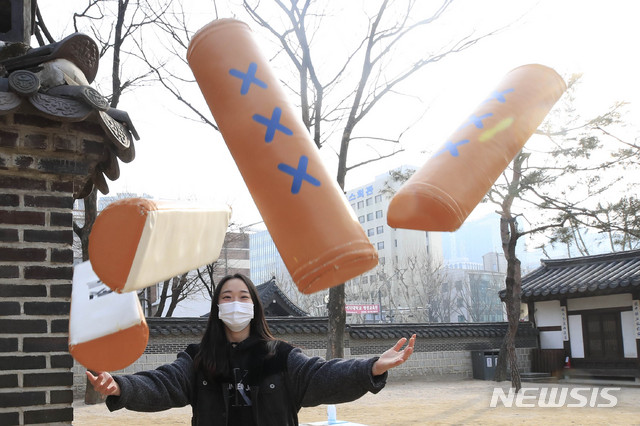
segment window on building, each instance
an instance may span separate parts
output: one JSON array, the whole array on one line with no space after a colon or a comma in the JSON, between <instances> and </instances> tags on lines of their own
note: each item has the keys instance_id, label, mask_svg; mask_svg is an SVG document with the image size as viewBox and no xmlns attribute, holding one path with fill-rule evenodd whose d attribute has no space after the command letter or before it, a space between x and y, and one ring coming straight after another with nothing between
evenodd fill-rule
<instances>
[{"instance_id":1,"label":"window on building","mask_svg":"<svg viewBox=\"0 0 640 426\"><path fill-rule=\"evenodd\" d=\"M373 199L370 197L366 199L366 206L371 206L373 203Z\"/></svg>"},{"instance_id":2,"label":"window on building","mask_svg":"<svg viewBox=\"0 0 640 426\"><path fill-rule=\"evenodd\" d=\"M458 315L458 322L461 323L466 322L466 320L464 316L465 315Z\"/></svg>"},{"instance_id":3,"label":"window on building","mask_svg":"<svg viewBox=\"0 0 640 426\"><path fill-rule=\"evenodd\" d=\"M384 231L384 227L382 226L378 226L376 229L377 234L382 234Z\"/></svg>"},{"instance_id":4,"label":"window on building","mask_svg":"<svg viewBox=\"0 0 640 426\"><path fill-rule=\"evenodd\" d=\"M375 283L377 280L377 276L375 275L371 275L369 278L369 282L371 283Z\"/></svg>"},{"instance_id":5,"label":"window on building","mask_svg":"<svg viewBox=\"0 0 640 426\"><path fill-rule=\"evenodd\" d=\"M375 230L373 228L369 228L371 229L368 229L367 234L369 236L374 236L375 234Z\"/></svg>"},{"instance_id":6,"label":"window on building","mask_svg":"<svg viewBox=\"0 0 640 426\"><path fill-rule=\"evenodd\" d=\"M383 211L381 210L377 210L375 214L376 216L376 218L382 218L383 216Z\"/></svg>"},{"instance_id":7,"label":"window on building","mask_svg":"<svg viewBox=\"0 0 640 426\"><path fill-rule=\"evenodd\" d=\"M366 276L362 276L361 279L361 283L363 284L367 284L368 282L368 277Z\"/></svg>"},{"instance_id":8,"label":"window on building","mask_svg":"<svg viewBox=\"0 0 640 426\"><path fill-rule=\"evenodd\" d=\"M367 216L367 221L369 221L373 220L373 213L368 213Z\"/></svg>"},{"instance_id":9,"label":"window on building","mask_svg":"<svg viewBox=\"0 0 640 426\"><path fill-rule=\"evenodd\" d=\"M379 250L384 249L384 241L381 241L377 243L377 249Z\"/></svg>"},{"instance_id":10,"label":"window on building","mask_svg":"<svg viewBox=\"0 0 640 426\"><path fill-rule=\"evenodd\" d=\"M352 209L355 210L356 208L356 204L354 203L355 204L351 204Z\"/></svg>"},{"instance_id":11,"label":"window on building","mask_svg":"<svg viewBox=\"0 0 640 426\"><path fill-rule=\"evenodd\" d=\"M395 238L394 242L396 249L398 246L398 240L396 239Z\"/></svg>"},{"instance_id":12,"label":"window on building","mask_svg":"<svg viewBox=\"0 0 640 426\"><path fill-rule=\"evenodd\" d=\"M364 202L362 201L358 201L357 205L358 209L360 209L364 207Z\"/></svg>"},{"instance_id":13,"label":"window on building","mask_svg":"<svg viewBox=\"0 0 640 426\"><path fill-rule=\"evenodd\" d=\"M365 221L365 216L363 215L361 216L359 216L358 219L360 223L364 223Z\"/></svg>"},{"instance_id":14,"label":"window on building","mask_svg":"<svg viewBox=\"0 0 640 426\"><path fill-rule=\"evenodd\" d=\"M375 203L378 203L382 201L382 195L376 195L375 198Z\"/></svg>"},{"instance_id":15,"label":"window on building","mask_svg":"<svg viewBox=\"0 0 640 426\"><path fill-rule=\"evenodd\" d=\"M385 263L385 257L380 257L379 259L379 263L382 265L386 264Z\"/></svg>"}]
</instances>

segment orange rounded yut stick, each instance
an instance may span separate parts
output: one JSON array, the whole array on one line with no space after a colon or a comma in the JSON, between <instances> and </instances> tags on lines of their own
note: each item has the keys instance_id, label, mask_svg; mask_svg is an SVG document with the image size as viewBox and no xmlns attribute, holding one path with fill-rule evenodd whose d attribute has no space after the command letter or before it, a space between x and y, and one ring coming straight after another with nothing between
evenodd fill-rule
<instances>
[{"instance_id":1,"label":"orange rounded yut stick","mask_svg":"<svg viewBox=\"0 0 640 426\"><path fill-rule=\"evenodd\" d=\"M377 265L377 253L365 234L339 187L324 168L317 150L297 112L290 107L287 97L259 49L248 26L242 22L230 19L222 19L210 23L196 33L189 46L187 59L216 122L289 272L301 292L311 293L336 285L361 274Z\"/></svg>"},{"instance_id":2,"label":"orange rounded yut stick","mask_svg":"<svg viewBox=\"0 0 640 426\"><path fill-rule=\"evenodd\" d=\"M530 137L566 89L565 81L552 69L542 65L533 64L519 67L508 73L492 93L450 137L434 156L403 185L392 199L388 209L387 220L390 227L432 231L453 231L459 228Z\"/></svg>"},{"instance_id":3,"label":"orange rounded yut stick","mask_svg":"<svg viewBox=\"0 0 640 426\"><path fill-rule=\"evenodd\" d=\"M88 369L98 372L107 371L115 371L123 369L132 364L143 354L147 346L149 331L147 323L144 319L140 324L123 330L114 331L114 333L103 336L91 341L84 342L69 346L69 352L75 360Z\"/></svg>"},{"instance_id":4,"label":"orange rounded yut stick","mask_svg":"<svg viewBox=\"0 0 640 426\"><path fill-rule=\"evenodd\" d=\"M73 279L71 305L69 320L69 351L75 360L87 368L98 372L121 370L136 361L144 352L148 342L149 330L136 293L132 292L121 294L111 291L95 274L88 260L75 266Z\"/></svg>"},{"instance_id":5,"label":"orange rounded yut stick","mask_svg":"<svg viewBox=\"0 0 640 426\"><path fill-rule=\"evenodd\" d=\"M118 292L126 292L138 290L175 276L214 262L218 259L232 212L228 206L202 206L181 202L163 201L138 198L129 198L110 203L98 216L93 226L89 239L89 256L94 271L107 286Z\"/></svg>"}]
</instances>

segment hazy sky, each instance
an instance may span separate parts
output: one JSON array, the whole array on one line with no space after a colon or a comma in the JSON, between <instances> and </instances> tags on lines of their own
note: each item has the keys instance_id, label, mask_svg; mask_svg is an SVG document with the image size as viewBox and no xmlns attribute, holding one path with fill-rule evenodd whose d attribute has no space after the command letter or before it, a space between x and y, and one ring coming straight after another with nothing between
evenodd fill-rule
<instances>
[{"instance_id":1,"label":"hazy sky","mask_svg":"<svg viewBox=\"0 0 640 426\"><path fill-rule=\"evenodd\" d=\"M583 73L583 83L579 95L580 106L586 113L602 111L616 100L632 101L630 121L635 121L632 134L637 136L640 95L640 65L636 45L640 39L640 27L636 24L640 11L640 2L617 0L542 0L538 1L488 0L463 0L455 3L440 25L438 37L450 37L461 30L497 28L523 17L502 33L484 41L468 51L434 65L411 81L421 101L401 103L395 110L399 116L421 116L420 108L429 110L403 139L406 152L391 159L365 167L348 175L346 189L365 184L376 176L402 164L421 166L508 71L520 65L537 62L549 66L564 76L574 73ZM131 164L121 165L122 175L116 182L108 182L112 193L122 191L145 192L161 198L184 198L223 201L233 205L235 222L247 224L261 220L238 171L220 136L208 127L182 119L173 112L176 104L159 88L145 88L126 94L118 107L129 112L142 139L136 143L137 157ZM71 33L71 11L82 10L87 0L39 1L46 22L56 38ZM201 0L184 0L185 9L200 13L194 7L210 4ZM327 168L334 174L335 164L333 152L322 152ZM108 75L108 66L99 71ZM350 12L345 10L346 23Z\"/></svg>"}]
</instances>

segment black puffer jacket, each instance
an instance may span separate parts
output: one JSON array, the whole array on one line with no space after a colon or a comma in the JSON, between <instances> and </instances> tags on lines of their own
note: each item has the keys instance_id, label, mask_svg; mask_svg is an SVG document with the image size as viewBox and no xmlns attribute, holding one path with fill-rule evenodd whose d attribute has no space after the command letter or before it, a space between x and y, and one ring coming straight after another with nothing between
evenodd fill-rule
<instances>
[{"instance_id":1,"label":"black puffer jacket","mask_svg":"<svg viewBox=\"0 0 640 426\"><path fill-rule=\"evenodd\" d=\"M266 342L247 341L240 344L236 350L248 350L251 368L247 381L251 388L252 411L256 426L281 426L298 424L297 413L301 407L348 402L357 399L368 392L377 393L385 386L387 374L372 377L372 365L378 358L345 360L335 359L327 361L318 357L307 357L301 350L281 341L277 343L275 356L268 356ZM207 381L202 372L195 371L193 361L199 345L191 345L171 364L162 366L155 370L114 377L121 389L121 396L109 396L105 402L110 411L125 408L136 411L159 411L191 404L193 411L192 425L228 425L228 397L223 383Z\"/></svg>"}]
</instances>

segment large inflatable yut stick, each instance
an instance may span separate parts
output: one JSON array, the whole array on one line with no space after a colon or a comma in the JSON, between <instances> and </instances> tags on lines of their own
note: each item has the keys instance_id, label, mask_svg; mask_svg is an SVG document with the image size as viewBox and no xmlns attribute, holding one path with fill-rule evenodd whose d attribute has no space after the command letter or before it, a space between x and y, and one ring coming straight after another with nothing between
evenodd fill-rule
<instances>
[{"instance_id":1,"label":"large inflatable yut stick","mask_svg":"<svg viewBox=\"0 0 640 426\"><path fill-rule=\"evenodd\" d=\"M458 229L540 124L555 103L566 89L565 82L554 70L545 66L533 64L519 67L509 72L493 92L450 137L434 156L403 185L392 199L388 209L387 220L390 227L432 231L453 231Z\"/></svg>"},{"instance_id":2,"label":"large inflatable yut stick","mask_svg":"<svg viewBox=\"0 0 640 426\"><path fill-rule=\"evenodd\" d=\"M133 363L145 350L148 340L149 330L137 296L135 292L119 294L112 291L100 281L92 269L90 262L86 261L74 267L69 328L69 352L78 362L87 368L99 372L120 370Z\"/></svg>"},{"instance_id":3,"label":"large inflatable yut stick","mask_svg":"<svg viewBox=\"0 0 640 426\"><path fill-rule=\"evenodd\" d=\"M227 145L257 206L279 252L294 281L302 293L310 293L339 284L377 266L377 253L369 241L339 187L324 168L316 148L300 118L300 113L292 109L285 93L259 49L247 25L236 20L222 19L211 23L199 30L190 42L187 57L190 66Z\"/></svg>"},{"instance_id":4,"label":"large inflatable yut stick","mask_svg":"<svg viewBox=\"0 0 640 426\"><path fill-rule=\"evenodd\" d=\"M93 226L89 239L89 257L95 272L104 283L117 292L135 291L218 260L232 210L228 206L206 207L185 203L151 200L140 198L131 198L116 201L107 206L98 216Z\"/></svg>"}]
</instances>

